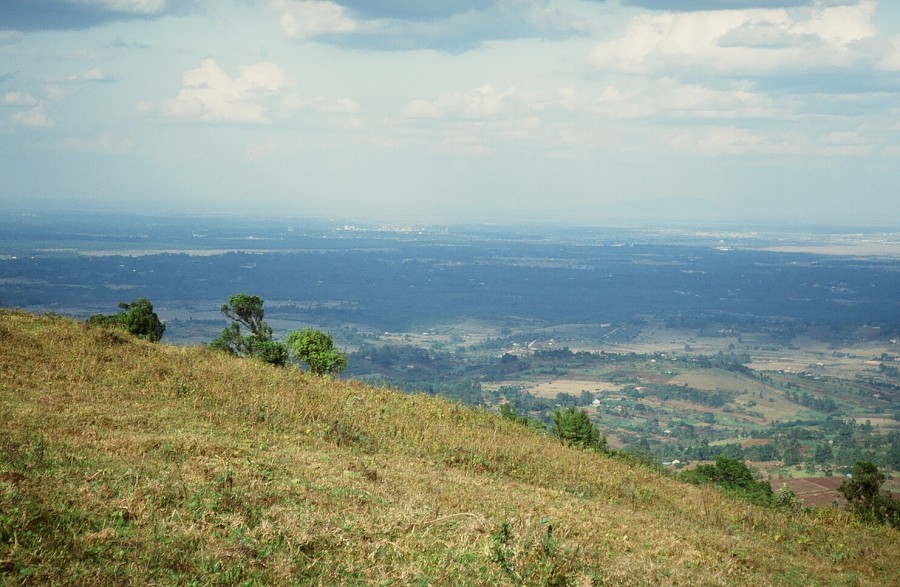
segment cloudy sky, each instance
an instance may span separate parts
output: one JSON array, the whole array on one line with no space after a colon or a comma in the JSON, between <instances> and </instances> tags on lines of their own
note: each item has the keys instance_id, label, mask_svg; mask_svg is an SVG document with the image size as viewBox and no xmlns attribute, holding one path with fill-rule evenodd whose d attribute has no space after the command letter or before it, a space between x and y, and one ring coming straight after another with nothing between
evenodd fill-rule
<instances>
[{"instance_id":1,"label":"cloudy sky","mask_svg":"<svg viewBox=\"0 0 900 587\"><path fill-rule=\"evenodd\" d=\"M879 0L3 0L0 10L0 210L53 209L306 216L380 222L427 223L546 221L585 224L696 222L823 224L900 227L900 1Z\"/></svg>"}]
</instances>

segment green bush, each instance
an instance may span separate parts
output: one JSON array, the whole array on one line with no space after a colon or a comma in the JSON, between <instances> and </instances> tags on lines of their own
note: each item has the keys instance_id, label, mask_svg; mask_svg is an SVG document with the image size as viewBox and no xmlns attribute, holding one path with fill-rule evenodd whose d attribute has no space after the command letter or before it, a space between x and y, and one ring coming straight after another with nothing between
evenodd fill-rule
<instances>
[{"instance_id":1,"label":"green bush","mask_svg":"<svg viewBox=\"0 0 900 587\"><path fill-rule=\"evenodd\" d=\"M745 499L759 505L772 506L773 493L769 482L755 480L750 470L743 461L730 457L718 456L714 464L702 464L692 469L681 472L678 477L687 482L698 485L705 483L712 483L718 486L728 494Z\"/></svg>"},{"instance_id":2,"label":"green bush","mask_svg":"<svg viewBox=\"0 0 900 587\"><path fill-rule=\"evenodd\" d=\"M287 344L296 359L305 362L308 366L310 371L318 375L336 375L343 371L347 363L347 356L339 352L334 348L332 336L313 328L306 328L298 331L291 331L286 338Z\"/></svg>"},{"instance_id":3,"label":"green bush","mask_svg":"<svg viewBox=\"0 0 900 587\"><path fill-rule=\"evenodd\" d=\"M288 351L286 346L273 340L272 330L264 320L263 300L256 296L241 293L230 297L228 304L223 304L220 309L223 315L231 319L232 323L223 330L221 335L210 343L210 347L236 356L253 358L279 366L286 365L288 358ZM241 333L241 324L250 331L246 336Z\"/></svg>"},{"instance_id":4,"label":"green bush","mask_svg":"<svg viewBox=\"0 0 900 587\"><path fill-rule=\"evenodd\" d=\"M569 406L564 410L556 409L551 416L551 430L553 435L566 445L605 451L606 447L605 436L601 438L597 425L591 421L587 413L582 409L578 409L573 406Z\"/></svg>"},{"instance_id":5,"label":"green bush","mask_svg":"<svg viewBox=\"0 0 900 587\"><path fill-rule=\"evenodd\" d=\"M120 302L119 307L124 311L109 315L98 314L90 317L87 323L92 326L98 326L107 327L111 326L124 328L134 335L152 342L158 342L162 337L165 331L165 324L160 321L150 301L142 297L130 303Z\"/></svg>"},{"instance_id":6,"label":"green bush","mask_svg":"<svg viewBox=\"0 0 900 587\"><path fill-rule=\"evenodd\" d=\"M887 478L874 463L867 461L858 461L853 465L851 478L842 482L839 490L849 502L849 508L863 521L889 525L895 528L900 528L900 503L887 492L881 492L880 487Z\"/></svg>"}]
</instances>

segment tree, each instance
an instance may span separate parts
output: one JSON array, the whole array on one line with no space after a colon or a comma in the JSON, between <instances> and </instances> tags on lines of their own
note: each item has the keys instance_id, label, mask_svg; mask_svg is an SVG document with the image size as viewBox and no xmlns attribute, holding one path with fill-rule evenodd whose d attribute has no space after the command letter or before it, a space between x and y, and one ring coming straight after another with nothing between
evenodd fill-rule
<instances>
[{"instance_id":1,"label":"tree","mask_svg":"<svg viewBox=\"0 0 900 587\"><path fill-rule=\"evenodd\" d=\"M527 416L520 415L507 403L501 403L499 409L499 414L502 419L509 420L527 426L528 420Z\"/></svg>"},{"instance_id":2,"label":"tree","mask_svg":"<svg viewBox=\"0 0 900 587\"><path fill-rule=\"evenodd\" d=\"M852 477L842 482L838 490L849 501L849 508L865 521L887 524L900 529L900 503L887 492L881 492L880 488L886 477L875 464L869 461L857 461L852 468Z\"/></svg>"},{"instance_id":3,"label":"tree","mask_svg":"<svg viewBox=\"0 0 900 587\"><path fill-rule=\"evenodd\" d=\"M143 297L129 304L124 302L119 303L119 307L125 310L122 320L126 328L133 334L140 338L144 338L152 342L158 342L162 337L165 331L165 324L162 323L155 312L152 303L147 299Z\"/></svg>"},{"instance_id":4,"label":"tree","mask_svg":"<svg viewBox=\"0 0 900 587\"><path fill-rule=\"evenodd\" d=\"M258 297L241 293L230 297L229 304L223 304L220 309L223 315L231 319L232 323L224 329L221 335L210 343L210 347L241 357L249 357L279 366L286 365L288 358L288 351L285 345L273 340L272 330L264 320L263 300ZM246 335L241 333L241 324L250 332Z\"/></svg>"},{"instance_id":5,"label":"tree","mask_svg":"<svg viewBox=\"0 0 900 587\"><path fill-rule=\"evenodd\" d=\"M308 365L310 372L319 375L336 375L343 371L347 363L347 357L334 348L332 336L313 328L307 328L297 331L291 331L286 338L286 342L295 359L301 360Z\"/></svg>"},{"instance_id":6,"label":"tree","mask_svg":"<svg viewBox=\"0 0 900 587\"><path fill-rule=\"evenodd\" d=\"M702 464L693 469L684 471L679 475L681 479L691 483L698 484L712 482L727 492L738 496L760 505L771 505L773 496L771 485L767 482L754 479L752 472L743 461L734 458L723 456L718 456L714 464Z\"/></svg>"},{"instance_id":7,"label":"tree","mask_svg":"<svg viewBox=\"0 0 900 587\"><path fill-rule=\"evenodd\" d=\"M782 452L783 461L785 466L792 466L802 462L802 456L799 443L796 439L791 439L784 448Z\"/></svg>"},{"instance_id":8,"label":"tree","mask_svg":"<svg viewBox=\"0 0 900 587\"><path fill-rule=\"evenodd\" d=\"M223 304L220 309L223 314L237 323L244 325L250 332L252 336L264 341L272 339L272 330L264 320L263 300L257 296L241 293L230 297L229 304Z\"/></svg>"},{"instance_id":9,"label":"tree","mask_svg":"<svg viewBox=\"0 0 900 587\"><path fill-rule=\"evenodd\" d=\"M94 326L108 326L121 327L138 337L153 342L158 342L162 337L165 331L165 324L161 322L154 311L152 303L147 299L142 297L130 303L120 302L118 305L123 311L110 315L97 314L89 317L88 324Z\"/></svg>"},{"instance_id":10,"label":"tree","mask_svg":"<svg viewBox=\"0 0 900 587\"><path fill-rule=\"evenodd\" d=\"M502 419L509 420L527 427L537 430L546 431L546 426L540 420L523 415L518 414L508 403L501 403L499 409L499 414Z\"/></svg>"},{"instance_id":11,"label":"tree","mask_svg":"<svg viewBox=\"0 0 900 587\"><path fill-rule=\"evenodd\" d=\"M772 504L775 509L777 509L788 512L798 512L802 507L802 502L790 488L785 483L772 495Z\"/></svg>"},{"instance_id":12,"label":"tree","mask_svg":"<svg viewBox=\"0 0 900 587\"><path fill-rule=\"evenodd\" d=\"M584 448L593 448L604 452L606 448L605 435L602 439L597 425L592 422L584 410L569 406L564 410L556 409L551 416L552 424L551 428L552 434L558 438L562 444Z\"/></svg>"},{"instance_id":13,"label":"tree","mask_svg":"<svg viewBox=\"0 0 900 587\"><path fill-rule=\"evenodd\" d=\"M824 464L830 461L834 458L833 451L830 444L826 442L817 445L814 454L814 461L819 464Z\"/></svg>"}]
</instances>

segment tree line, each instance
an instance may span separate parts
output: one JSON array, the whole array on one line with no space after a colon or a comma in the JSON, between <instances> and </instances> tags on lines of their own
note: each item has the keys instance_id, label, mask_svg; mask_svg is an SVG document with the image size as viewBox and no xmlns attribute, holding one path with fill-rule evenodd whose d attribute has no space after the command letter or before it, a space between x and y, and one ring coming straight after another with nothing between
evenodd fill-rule
<instances>
[{"instance_id":1,"label":"tree line","mask_svg":"<svg viewBox=\"0 0 900 587\"><path fill-rule=\"evenodd\" d=\"M335 349L332 336L312 327L290 331L283 342L275 341L272 329L265 321L264 301L257 296L240 293L230 297L228 303L221 306L220 312L232 321L225 327L220 336L209 344L210 348L235 356L254 359L278 366L284 366L292 362L306 363L309 371L318 375L338 375L347 365L347 356ZM153 342L159 342L165 331L165 324L161 322L150 301L143 297L130 303L121 302L119 306L123 311L109 315L98 314L90 317L87 322L91 326L123 328L135 336Z\"/></svg>"}]
</instances>

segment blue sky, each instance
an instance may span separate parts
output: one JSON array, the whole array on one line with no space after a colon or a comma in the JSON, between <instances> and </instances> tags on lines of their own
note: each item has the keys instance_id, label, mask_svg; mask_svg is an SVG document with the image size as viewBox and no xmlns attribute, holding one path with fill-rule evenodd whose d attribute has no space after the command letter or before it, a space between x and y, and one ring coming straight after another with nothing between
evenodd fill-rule
<instances>
[{"instance_id":1,"label":"blue sky","mask_svg":"<svg viewBox=\"0 0 900 587\"><path fill-rule=\"evenodd\" d=\"M283 215L394 223L545 222L588 224L847 224L876 227L900 227L900 3L884 0L483 0L431 2L409 0L4 0L0 19L0 210L57 209L177 213Z\"/></svg>"}]
</instances>

